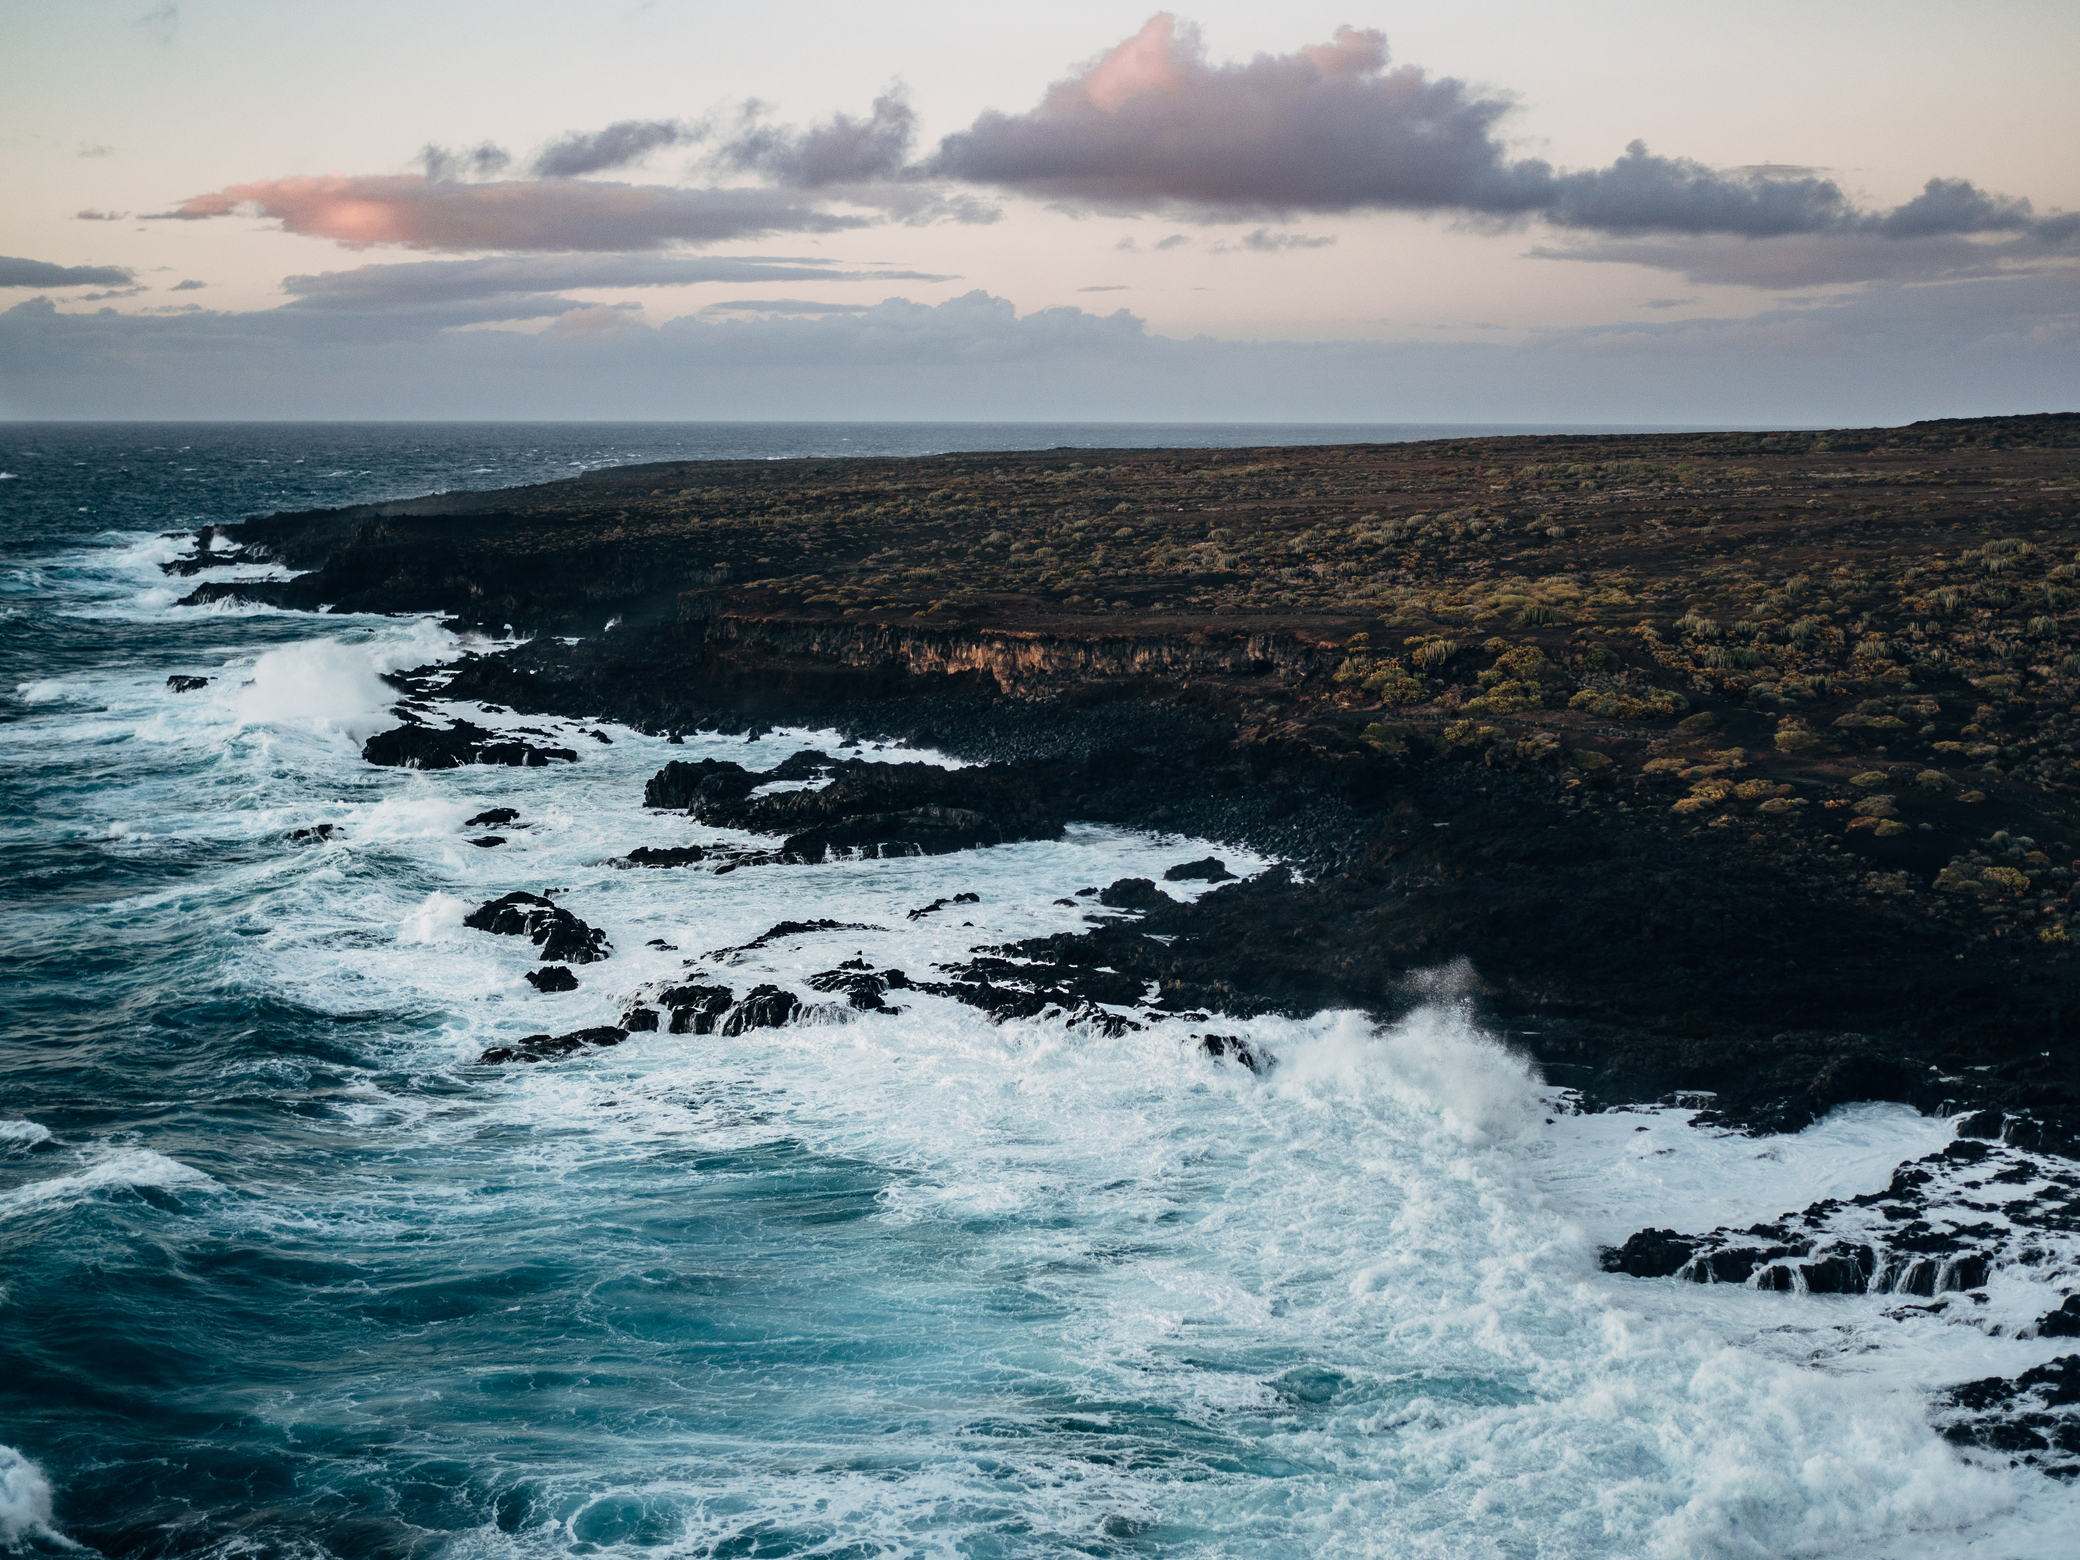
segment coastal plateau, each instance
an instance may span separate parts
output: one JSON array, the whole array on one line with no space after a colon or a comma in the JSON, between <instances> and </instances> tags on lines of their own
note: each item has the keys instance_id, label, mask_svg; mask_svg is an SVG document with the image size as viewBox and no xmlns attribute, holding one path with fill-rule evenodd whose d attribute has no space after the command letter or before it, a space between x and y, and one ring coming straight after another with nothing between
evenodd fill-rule
<instances>
[{"instance_id":1,"label":"coastal plateau","mask_svg":"<svg viewBox=\"0 0 2080 1560\"><path fill-rule=\"evenodd\" d=\"M849 739L898 737L977 762L953 781L877 777L816 754L855 812L767 809L727 775L682 776L649 800L769 831L803 860L927 828L951 851L1084 819L1253 845L1291 864L1182 903L1153 886L1107 890L1135 914L993 956L968 985L1038 968L1065 1000L1111 981L1153 982L1164 1010L1235 1016L1353 1006L1386 1018L1449 989L1593 1104L1708 1092L1718 1118L1760 1131L1796 1128L1843 1101L1878 1098L1979 1113L2011 1148L2069 1151L2080 1123L2074 885L2080 842L2080 414L1845 431L1529 437L1244 450L1114 450L633 466L509 492L452 494L209 528L174 572L272 562L286 578L200 583L190 603L238 597L311 610L434 613L514 645L399 679L399 728L369 744L372 762L582 762L443 717L443 698L672 732L830 726Z\"/></svg>"}]
</instances>

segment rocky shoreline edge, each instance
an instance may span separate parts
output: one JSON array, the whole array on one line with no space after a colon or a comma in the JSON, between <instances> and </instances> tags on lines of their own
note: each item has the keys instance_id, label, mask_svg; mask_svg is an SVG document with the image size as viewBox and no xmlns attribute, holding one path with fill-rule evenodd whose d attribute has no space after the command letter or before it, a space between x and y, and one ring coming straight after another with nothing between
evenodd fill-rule
<instances>
[{"instance_id":1,"label":"rocky shoreline edge","mask_svg":"<svg viewBox=\"0 0 2080 1560\"><path fill-rule=\"evenodd\" d=\"M863 763L819 752L789 761L822 789L754 796L765 779L730 765L667 766L643 800L773 838L774 848L725 862L682 851L631 868L733 870L886 849L957 852L1089 821L1242 845L1289 864L1183 903L1136 879L1096 890L1125 915L933 974L839 966L813 984L865 1017L928 990L1004 1018L1050 1012L1088 1023L1185 1020L1209 1055L1260 1064L1220 1021L1351 1008L1389 1023L1436 996L1440 970L1484 1023L1592 1109L1686 1100L1710 1123L1755 1133L1797 1131L1843 1103L1890 1099L1960 1122L1955 1144L1852 1206L1818 1204L1745 1231L1640 1231L1604 1258L1613 1272L1813 1293L1878 1293L1935 1312L1970 1306L1997 1264L2022 1262L2065 1284L2080 1223L2080 1072L2062 1025L2076 994L2064 909L2080 857L2078 656L2057 658L2080 530L2063 510L1907 511L1886 562L1830 564L1825 548L1867 547L1873 484L1911 486L1954 455L1902 440L1914 469L1827 470L1827 513L1756 513L1748 551L1779 548L1779 567L1721 575L1724 543L1649 544L1639 514L1605 513L1604 558L1626 571L1601 593L1686 608L1621 631L1594 607L1594 526L1543 526L1538 535L1583 550L1530 589L1486 585L1479 519L1415 533L1395 561L1470 573L1464 600L1379 610L1176 613L1062 591L865 608L806 584L784 601L745 564L657 565L756 549L770 568L829 463L769 463L735 476L760 504L741 525L685 517L684 493L726 510L712 468L600 474L547 496L473 495L212 530L171 573L270 560L303 571L281 583L204 583L192 597L444 614L462 627L531 629L526 641L397 677L399 726L368 743L369 761L422 767L583 762L583 743L527 742L442 713L445 702L672 734L806 727L936 749L971 767ZM1940 1416L1960 1444L2080 1472L2080 1362L2069 1356L2033 1376L1960 1387ZM540 1061L654 1030L720 1036L797 1018L804 999L775 987L739 992L706 971L634 1001L618 1026L528 1037L486 1063ZM1521 440L1441 453L1397 448L1379 460L1412 489L1505 471ZM1953 442L2031 458L1980 473L1988 484L2070 481L2069 431ZM585 950L590 929L560 906L522 894L481 908L485 926ZM1624 492L1637 511L1718 495L1701 536L1763 503L1676 477ZM541 538L552 534L604 582L579 606ZM974 482L1056 481L1015 457L964 458ZM1638 440L1585 440L1599 460L1566 469L1649 468ZM1316 485L1337 453L1285 451L1278 467ZM1258 500L1260 523L1335 540L1315 510L1286 519ZM657 507L660 527L616 557L636 500ZM1803 476L1740 468L1774 507ZM1137 505L1117 485L1085 501L1106 522ZM1374 512L1344 534L1357 546L1398 528ZM1239 547L1229 526L1143 517ZM1043 534L1069 541L1089 528L1054 511ZM949 524L943 505L919 518L933 546ZM2025 1325L2062 1337L2069 1305ZM1391 505L1379 476L1352 504Z\"/></svg>"}]
</instances>

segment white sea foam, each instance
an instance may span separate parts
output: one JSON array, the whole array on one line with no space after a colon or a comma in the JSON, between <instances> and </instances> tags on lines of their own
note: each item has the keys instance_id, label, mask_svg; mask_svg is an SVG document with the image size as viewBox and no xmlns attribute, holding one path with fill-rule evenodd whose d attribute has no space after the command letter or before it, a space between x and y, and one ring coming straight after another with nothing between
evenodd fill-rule
<instances>
[{"instance_id":1,"label":"white sea foam","mask_svg":"<svg viewBox=\"0 0 2080 1560\"><path fill-rule=\"evenodd\" d=\"M354 645L321 638L268 651L258 658L238 703L240 720L257 725L303 725L322 731L336 731L358 741L396 722L389 710L399 696L380 674L442 658L455 652L455 636L423 619L407 637L385 637Z\"/></svg>"},{"instance_id":2,"label":"white sea foam","mask_svg":"<svg viewBox=\"0 0 2080 1560\"><path fill-rule=\"evenodd\" d=\"M109 1151L73 1173L32 1181L0 1193L0 1218L14 1217L30 1211L84 1199L113 1190L213 1187L217 1184L206 1174L150 1149L122 1148Z\"/></svg>"},{"instance_id":3,"label":"white sea foam","mask_svg":"<svg viewBox=\"0 0 2080 1560\"><path fill-rule=\"evenodd\" d=\"M95 684L75 679L35 679L16 684L16 696L23 702L29 704L43 704L91 698L95 691Z\"/></svg>"},{"instance_id":4,"label":"white sea foam","mask_svg":"<svg viewBox=\"0 0 2080 1560\"><path fill-rule=\"evenodd\" d=\"M49 1128L40 1123L26 1120L0 1120L0 1151L23 1150L49 1140L51 1136Z\"/></svg>"},{"instance_id":5,"label":"white sea foam","mask_svg":"<svg viewBox=\"0 0 2080 1560\"><path fill-rule=\"evenodd\" d=\"M26 1540L41 1540L66 1548L76 1547L52 1528L52 1490L40 1467L13 1447L0 1444L0 1543L12 1547Z\"/></svg>"}]
</instances>

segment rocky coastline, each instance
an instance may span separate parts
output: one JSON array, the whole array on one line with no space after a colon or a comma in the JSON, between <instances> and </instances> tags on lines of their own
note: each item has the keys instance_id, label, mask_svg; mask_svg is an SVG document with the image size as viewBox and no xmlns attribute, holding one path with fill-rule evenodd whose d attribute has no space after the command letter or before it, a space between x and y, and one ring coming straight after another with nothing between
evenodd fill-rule
<instances>
[{"instance_id":1,"label":"rocky coastline","mask_svg":"<svg viewBox=\"0 0 2080 1560\"><path fill-rule=\"evenodd\" d=\"M2050 1338L2080 1333L2070 1277L2080 1258L2080 1071L2073 1042L2080 873L2080 414L1815 433L1501 439L1257 451L1070 451L907 460L748 462L618 469L529 490L445 496L210 528L169 574L273 563L276 579L203 580L189 603L241 598L312 610L430 613L502 641L460 662L396 675L398 725L366 743L371 764L572 765L611 720L654 734L826 727L843 744L757 773L723 760L667 763L639 800L771 844L631 850L629 870L728 872L873 854L963 854L1093 821L1250 847L1285 864L1234 881L1219 858L1179 862L1168 876L1219 885L1187 902L1149 878L1089 886L1086 927L915 970L853 960L810 977L808 994L731 979L744 948L705 952L676 980L625 994L619 1023L529 1036L483 1054L486 1066L547 1062L651 1032L725 1038L801 1020L820 1002L870 1023L929 993L1004 1019L1052 1015L1104 1032L1161 1023L1222 1064L1276 1066L1222 1022L1348 1007L1387 1021L1439 999L1463 1003L1588 1110L1682 1102L1704 1122L1752 1133L1795 1132L1841 1104L1883 1099L1958 1118L1958 1138L1866 1197L1818 1203L1744 1230L1641 1230L1603 1254L1606 1269L1640 1279L1889 1297L1901 1310ZM1934 1405L1939 1426L1961 1448L2080 1476L2080 1355L1963 1386ZM466 924L539 945L538 992L568 991L612 946L549 890L488 902ZM2065 1300L2033 1321L1986 1322L1988 1275L2021 1263ZM970 767L864 761L850 751L871 738L940 749ZM491 729L448 710L462 703L559 726ZM784 921L750 945L833 927Z\"/></svg>"},{"instance_id":2,"label":"rocky coastline","mask_svg":"<svg viewBox=\"0 0 2080 1560\"><path fill-rule=\"evenodd\" d=\"M575 749L511 740L438 716L439 698L670 732L820 724L859 738L902 738L979 762L972 784L1048 795L1059 815L1250 844L1293 869L1149 915L1161 944L1099 929L1048 955L1066 968L1131 968L1160 983L1168 1005L1241 1015L1348 1005L1389 1018L1422 998L1427 972L1453 964L1487 1020L1594 1103L1710 1092L1719 1118L1755 1130L1789 1130L1852 1098L2009 1113L2022 1131L2070 1143L2080 1124L2080 1082L2063 1028L2077 992L2066 917L2080 839L2079 417L2070 414L1825 433L1539 438L1245 451L1119 451L619 468L541 487L274 517L206 532L177 575L229 560L282 565L289 578L202 583L190 602L237 597L317 610L428 612L523 643L471 658L451 677L400 677L400 727L370 743L371 762L576 762ZM989 815L952 793L904 804Z\"/></svg>"}]
</instances>

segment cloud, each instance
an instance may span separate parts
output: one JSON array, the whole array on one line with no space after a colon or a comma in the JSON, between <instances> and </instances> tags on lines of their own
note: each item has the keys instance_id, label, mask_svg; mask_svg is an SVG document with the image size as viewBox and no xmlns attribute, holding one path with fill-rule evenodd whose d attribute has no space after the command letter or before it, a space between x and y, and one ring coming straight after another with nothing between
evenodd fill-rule
<instances>
[{"instance_id":1,"label":"cloud","mask_svg":"<svg viewBox=\"0 0 2080 1560\"><path fill-rule=\"evenodd\" d=\"M1645 306L1651 309L1668 309L1686 306L1700 301L1695 297L1673 297L1646 300Z\"/></svg>"},{"instance_id":2,"label":"cloud","mask_svg":"<svg viewBox=\"0 0 2080 1560\"><path fill-rule=\"evenodd\" d=\"M58 288L89 285L108 287L126 286L134 281L134 273L127 268L108 266L65 266L25 258L0 256L0 287Z\"/></svg>"},{"instance_id":3,"label":"cloud","mask_svg":"<svg viewBox=\"0 0 2080 1560\"><path fill-rule=\"evenodd\" d=\"M1080 293L1093 293L1130 290L1126 284L1107 284L1081 287L1075 290Z\"/></svg>"},{"instance_id":4,"label":"cloud","mask_svg":"<svg viewBox=\"0 0 2080 1560\"><path fill-rule=\"evenodd\" d=\"M1019 315L1009 302L976 291L932 307L899 299L822 317L686 317L652 328L622 309L574 322L564 334L482 330L382 335L359 316L298 308L159 316L61 310L39 298L0 313L0 415L31 417L529 417L1100 420L1708 424L1853 426L2073 404L2080 391L2080 302L2063 278L2046 275L1907 287L1882 286L1806 308L1773 308L1747 318L1662 320L1537 333L1520 342L1242 342L1155 336L1134 315L1059 308Z\"/></svg>"},{"instance_id":5,"label":"cloud","mask_svg":"<svg viewBox=\"0 0 2080 1560\"><path fill-rule=\"evenodd\" d=\"M170 44L177 35L180 27L180 6L172 0L165 1L134 19L131 25L144 31L162 45Z\"/></svg>"},{"instance_id":6,"label":"cloud","mask_svg":"<svg viewBox=\"0 0 2080 1560\"><path fill-rule=\"evenodd\" d=\"M1921 194L1878 219L1878 230L1897 238L2028 229L2035 225L2030 201L1998 196L1979 190L1969 180L1930 178Z\"/></svg>"},{"instance_id":7,"label":"cloud","mask_svg":"<svg viewBox=\"0 0 2080 1560\"><path fill-rule=\"evenodd\" d=\"M574 290L687 286L702 283L839 282L952 281L955 276L885 268L843 269L820 259L737 257L691 257L627 254L479 258L369 265L345 271L286 276L282 285L299 307L366 313L528 298Z\"/></svg>"},{"instance_id":8,"label":"cloud","mask_svg":"<svg viewBox=\"0 0 2080 1560\"><path fill-rule=\"evenodd\" d=\"M86 208L75 212L75 220L96 221L117 221L127 219L128 213L100 209Z\"/></svg>"},{"instance_id":9,"label":"cloud","mask_svg":"<svg viewBox=\"0 0 2080 1560\"><path fill-rule=\"evenodd\" d=\"M2079 236L2055 219L2034 221L2024 233L1987 239L1956 232L1913 233L1896 236L1878 222L1829 232L1752 240L1720 235L1674 239L1639 238L1591 240L1568 246L1539 246L1527 252L1535 258L1633 264L1681 274L1691 285L1731 285L1778 291L1866 282L1948 280L1993 276L2016 270L2070 269L2080 254Z\"/></svg>"},{"instance_id":10,"label":"cloud","mask_svg":"<svg viewBox=\"0 0 2080 1560\"><path fill-rule=\"evenodd\" d=\"M986 110L967 129L945 137L923 169L933 175L1029 194L1069 206L1120 212L1165 211L1206 221L1371 209L1442 213L1505 222L1528 218L1616 236L1659 234L1762 236L1869 231L1896 238L2022 230L2033 220L2027 203L1981 193L1964 180L1932 180L1924 194L1889 213L1861 212L1822 170L1775 163L1722 172L1685 158L1656 155L1636 140L1608 167L1563 173L1541 159L1512 159L1496 130L1513 103L1408 65L1390 69L1384 34L1342 26L1330 42L1242 63L1210 63L1197 29L1160 12L1132 37L1048 89L1037 105L1020 114Z\"/></svg>"},{"instance_id":11,"label":"cloud","mask_svg":"<svg viewBox=\"0 0 2080 1560\"><path fill-rule=\"evenodd\" d=\"M908 176L907 160L915 132L916 114L900 88L892 88L874 100L868 117L862 120L840 113L804 131L758 123L761 104L747 102L738 130L713 153L713 164L728 171L756 173L779 185L801 189L895 181Z\"/></svg>"},{"instance_id":12,"label":"cloud","mask_svg":"<svg viewBox=\"0 0 2080 1560\"><path fill-rule=\"evenodd\" d=\"M531 170L539 177L572 178L628 165L660 148L698 142L706 131L668 120L623 120L591 133L572 132L553 142L535 157Z\"/></svg>"},{"instance_id":13,"label":"cloud","mask_svg":"<svg viewBox=\"0 0 2080 1560\"><path fill-rule=\"evenodd\" d=\"M1273 234L1261 227L1247 234L1235 243L1215 246L1211 252L1226 253L1241 250L1265 253L1273 253L1288 250L1310 250L1333 246L1337 241L1336 235L1310 236L1302 234Z\"/></svg>"},{"instance_id":14,"label":"cloud","mask_svg":"<svg viewBox=\"0 0 2080 1560\"><path fill-rule=\"evenodd\" d=\"M705 315L732 313L755 313L797 315L814 315L861 312L872 306L858 303L834 303L787 299L773 300L737 300L708 304L700 312Z\"/></svg>"},{"instance_id":15,"label":"cloud","mask_svg":"<svg viewBox=\"0 0 2080 1560\"><path fill-rule=\"evenodd\" d=\"M199 290L208 286L207 282L191 279L187 279L175 284L170 290L175 292Z\"/></svg>"},{"instance_id":16,"label":"cloud","mask_svg":"<svg viewBox=\"0 0 2080 1560\"><path fill-rule=\"evenodd\" d=\"M506 150L487 140L472 148L453 150L430 142L423 146L417 159L428 181L436 183L470 179L492 179L510 165L512 158Z\"/></svg>"},{"instance_id":17,"label":"cloud","mask_svg":"<svg viewBox=\"0 0 2080 1560\"><path fill-rule=\"evenodd\" d=\"M76 153L77 157L90 159L103 158L115 155L115 147L104 143L83 143Z\"/></svg>"},{"instance_id":18,"label":"cloud","mask_svg":"<svg viewBox=\"0 0 2080 1560\"><path fill-rule=\"evenodd\" d=\"M701 244L781 232L833 232L865 227L870 219L834 213L787 192L754 188L690 189L562 180L471 183L436 181L411 175L295 177L237 185L192 198L165 216L192 221L248 211L277 220L287 232L330 238L351 249L389 243L422 249L637 251L680 242Z\"/></svg>"}]
</instances>

